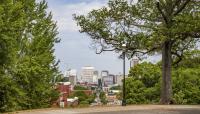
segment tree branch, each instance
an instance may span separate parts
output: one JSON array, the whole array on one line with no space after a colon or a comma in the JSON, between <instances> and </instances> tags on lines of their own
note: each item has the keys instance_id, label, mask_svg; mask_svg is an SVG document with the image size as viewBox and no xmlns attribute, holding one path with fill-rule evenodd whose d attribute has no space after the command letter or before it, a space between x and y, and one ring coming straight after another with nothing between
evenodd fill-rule
<instances>
[{"instance_id":1,"label":"tree branch","mask_svg":"<svg viewBox=\"0 0 200 114\"><path fill-rule=\"evenodd\" d=\"M185 0L185 1L177 10L174 14L174 16L178 15L186 6L191 0Z\"/></svg>"},{"instance_id":2,"label":"tree branch","mask_svg":"<svg viewBox=\"0 0 200 114\"><path fill-rule=\"evenodd\" d=\"M116 50L116 48L110 49L106 49L100 48L102 49L98 52L97 48L96 50L96 54L100 54L105 51L112 51Z\"/></svg>"},{"instance_id":3,"label":"tree branch","mask_svg":"<svg viewBox=\"0 0 200 114\"><path fill-rule=\"evenodd\" d=\"M157 8L161 14L166 24L168 24L168 20L166 16L162 10L160 6L160 3L158 1L156 4Z\"/></svg>"}]
</instances>

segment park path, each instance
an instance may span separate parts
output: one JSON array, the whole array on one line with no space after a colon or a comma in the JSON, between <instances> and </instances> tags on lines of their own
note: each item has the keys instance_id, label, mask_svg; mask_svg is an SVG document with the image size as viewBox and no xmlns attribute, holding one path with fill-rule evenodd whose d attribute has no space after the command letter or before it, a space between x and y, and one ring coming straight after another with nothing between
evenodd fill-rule
<instances>
[{"instance_id":1,"label":"park path","mask_svg":"<svg viewBox=\"0 0 200 114\"><path fill-rule=\"evenodd\" d=\"M163 112L157 114L169 114L166 112L173 111L175 112L172 114L182 114L177 112L180 111L182 112L187 111L194 111L198 114L200 114L200 105L133 105L129 106L124 106L126 107L118 106L108 106L98 107L80 108L61 109L57 108L45 109L34 110L22 111L11 113L12 114L93 114L100 113L98 114L104 113L109 114L118 112L119 113L126 112L123 114L134 114L136 113L128 113L131 112L142 112L137 114L153 114L153 111ZM183 114L187 114L188 113L183 113ZM177 113L175 113L176 111ZM191 114L193 114L192 112ZM167 113L164 113L165 112Z\"/></svg>"}]
</instances>

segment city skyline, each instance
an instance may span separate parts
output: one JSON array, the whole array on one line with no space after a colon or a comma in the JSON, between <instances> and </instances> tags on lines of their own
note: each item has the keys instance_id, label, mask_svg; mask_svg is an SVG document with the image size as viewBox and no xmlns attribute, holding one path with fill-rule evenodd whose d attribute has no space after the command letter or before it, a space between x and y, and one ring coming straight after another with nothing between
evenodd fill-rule
<instances>
[{"instance_id":1,"label":"city skyline","mask_svg":"<svg viewBox=\"0 0 200 114\"><path fill-rule=\"evenodd\" d=\"M59 69L64 73L67 69L71 68L72 69L76 69L80 72L81 67L86 66L88 65L93 66L99 70L108 70L113 73L117 75L120 71L122 74L122 62L124 62L117 57L120 55L114 52L105 52L99 55L95 54L95 50L91 48L91 41L87 35L79 33L79 29L73 19L73 14L86 14L93 9L98 9L102 7L102 6L106 6L108 0L66 0L47 0L49 8L48 9L49 13L51 11L53 15L53 19L57 22L58 28L59 33L58 36L61 40L61 42L55 45L55 52L56 58L60 60ZM126 73L128 73L129 63L128 59L126 62ZM155 59L159 58L152 57L154 58L150 58L150 61L158 61Z\"/></svg>"}]
</instances>

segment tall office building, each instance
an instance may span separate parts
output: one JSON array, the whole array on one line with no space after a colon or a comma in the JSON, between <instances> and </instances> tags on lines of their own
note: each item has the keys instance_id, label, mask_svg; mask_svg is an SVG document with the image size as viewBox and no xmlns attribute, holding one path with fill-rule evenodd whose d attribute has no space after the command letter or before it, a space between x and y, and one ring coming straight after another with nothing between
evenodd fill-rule
<instances>
[{"instance_id":1,"label":"tall office building","mask_svg":"<svg viewBox=\"0 0 200 114\"><path fill-rule=\"evenodd\" d=\"M93 83L93 79L95 68L90 66L84 66L86 67L82 67L81 72L81 81L91 83Z\"/></svg>"},{"instance_id":2,"label":"tall office building","mask_svg":"<svg viewBox=\"0 0 200 114\"><path fill-rule=\"evenodd\" d=\"M133 57L131 60L131 67L133 67L137 65L138 63L139 65L139 59L137 57Z\"/></svg>"},{"instance_id":3,"label":"tall office building","mask_svg":"<svg viewBox=\"0 0 200 114\"><path fill-rule=\"evenodd\" d=\"M120 72L117 76L116 74L116 84L117 84L121 86L122 86L123 82L122 84L123 76Z\"/></svg>"},{"instance_id":4,"label":"tall office building","mask_svg":"<svg viewBox=\"0 0 200 114\"><path fill-rule=\"evenodd\" d=\"M70 81L72 85L76 85L77 81L77 71L74 69L70 69L66 71L64 77L68 79L69 83Z\"/></svg>"},{"instance_id":5,"label":"tall office building","mask_svg":"<svg viewBox=\"0 0 200 114\"><path fill-rule=\"evenodd\" d=\"M101 78L107 76L109 76L109 71L107 70L102 70L101 73Z\"/></svg>"},{"instance_id":6,"label":"tall office building","mask_svg":"<svg viewBox=\"0 0 200 114\"><path fill-rule=\"evenodd\" d=\"M98 76L99 78L98 73L98 71L94 71L93 76L93 83L96 83L97 85L98 81Z\"/></svg>"},{"instance_id":7,"label":"tall office building","mask_svg":"<svg viewBox=\"0 0 200 114\"><path fill-rule=\"evenodd\" d=\"M114 77L115 79L114 75L108 75L110 76L106 76L102 77L103 86L106 87L110 85L113 85L114 83Z\"/></svg>"}]
</instances>

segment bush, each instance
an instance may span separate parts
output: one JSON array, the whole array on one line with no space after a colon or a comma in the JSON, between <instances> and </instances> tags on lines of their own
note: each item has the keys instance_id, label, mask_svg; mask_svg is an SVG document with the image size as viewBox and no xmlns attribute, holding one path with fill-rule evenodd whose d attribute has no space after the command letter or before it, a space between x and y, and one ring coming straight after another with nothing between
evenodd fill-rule
<instances>
[{"instance_id":1,"label":"bush","mask_svg":"<svg viewBox=\"0 0 200 114\"><path fill-rule=\"evenodd\" d=\"M96 96L95 94L91 95L84 94L86 93L83 91L76 91L70 95L71 98L78 97L79 103L81 105L83 105L88 104L88 105L93 102Z\"/></svg>"},{"instance_id":2,"label":"bush","mask_svg":"<svg viewBox=\"0 0 200 114\"><path fill-rule=\"evenodd\" d=\"M174 92L173 98L175 102L175 103L180 104L200 104L200 72L199 68L178 68L173 74L173 94Z\"/></svg>"},{"instance_id":3,"label":"bush","mask_svg":"<svg viewBox=\"0 0 200 114\"><path fill-rule=\"evenodd\" d=\"M160 84L161 72L159 67L160 66L149 63L144 62L144 63L138 65L131 69L129 73L129 78L126 79L126 95L127 103L130 104L140 104L155 103L159 102L160 92Z\"/></svg>"},{"instance_id":4,"label":"bush","mask_svg":"<svg viewBox=\"0 0 200 114\"><path fill-rule=\"evenodd\" d=\"M107 102L105 92L100 92L99 98L100 96L101 101L103 104L107 104L108 100Z\"/></svg>"},{"instance_id":5,"label":"bush","mask_svg":"<svg viewBox=\"0 0 200 114\"><path fill-rule=\"evenodd\" d=\"M89 104L89 102L87 101L81 101L80 104Z\"/></svg>"},{"instance_id":6,"label":"bush","mask_svg":"<svg viewBox=\"0 0 200 114\"><path fill-rule=\"evenodd\" d=\"M89 106L89 102L87 101L82 101L80 102L78 107L88 107Z\"/></svg>"},{"instance_id":7,"label":"bush","mask_svg":"<svg viewBox=\"0 0 200 114\"><path fill-rule=\"evenodd\" d=\"M145 102L145 97L144 93L145 85L140 81L133 78L127 78L126 81L126 87L125 85L126 89L126 100L127 104L140 104Z\"/></svg>"},{"instance_id":8,"label":"bush","mask_svg":"<svg viewBox=\"0 0 200 114\"><path fill-rule=\"evenodd\" d=\"M111 90L122 90L122 87L120 86L114 86L109 89Z\"/></svg>"},{"instance_id":9,"label":"bush","mask_svg":"<svg viewBox=\"0 0 200 114\"><path fill-rule=\"evenodd\" d=\"M74 90L89 90L87 88L82 86L76 85L74 86Z\"/></svg>"}]
</instances>

